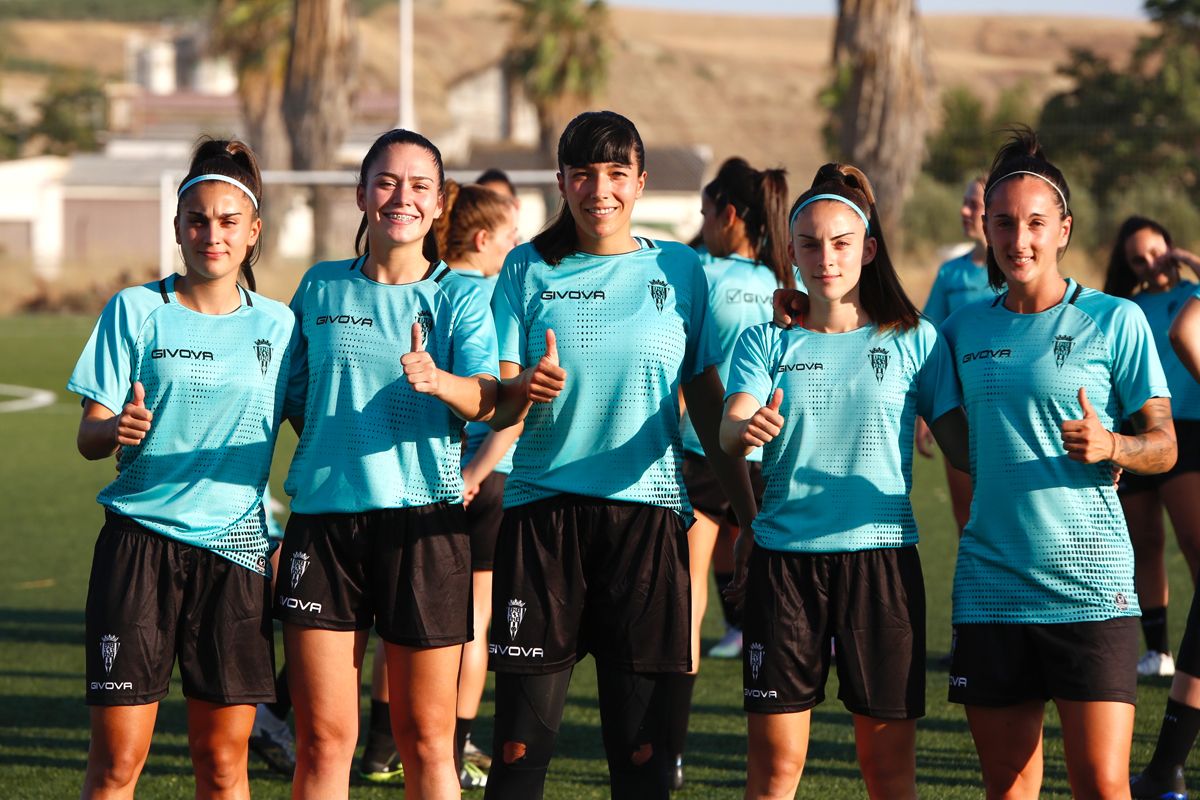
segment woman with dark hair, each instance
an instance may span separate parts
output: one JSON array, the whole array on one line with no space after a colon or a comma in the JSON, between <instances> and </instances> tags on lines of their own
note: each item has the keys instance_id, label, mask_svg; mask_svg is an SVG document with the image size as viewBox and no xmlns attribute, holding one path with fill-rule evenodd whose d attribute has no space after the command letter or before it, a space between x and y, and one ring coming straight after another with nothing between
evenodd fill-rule
<instances>
[{"instance_id":1,"label":"woman with dark hair","mask_svg":"<svg viewBox=\"0 0 1200 800\"><path fill-rule=\"evenodd\" d=\"M445 182L440 153L428 139L406 130L393 130L377 139L362 161L356 198L362 213L355 258L317 264L306 273L291 303L300 333L290 387L304 404L288 409L304 422L285 488L294 499L280 559L289 576L276 587L276 615L282 620L296 720L297 763L293 798L345 798L358 731L358 685L369 628L374 625L385 645L392 730L403 767L408 798L456 798L461 791L454 765L454 720L461 645L472 637L470 547L463 514L459 453L464 421L486 419L494 409L496 360L494 332L484 295L441 262L433 226L444 210Z\"/></svg>"},{"instance_id":2,"label":"woman with dark hair","mask_svg":"<svg viewBox=\"0 0 1200 800\"><path fill-rule=\"evenodd\" d=\"M964 235L971 240L974 246L970 251L946 262L940 266L923 311L924 315L936 325L941 325L950 314L963 306L981 299L994 298L996 291L989 285L986 264L986 239L983 229L983 190L987 176L980 176L971 180L966 186L960 210L960 218ZM953 513L960 537L968 518L972 493L969 473L956 469L947 458L944 462ZM916 447L924 457L932 457L932 434L922 419L917 422Z\"/></svg>"},{"instance_id":3,"label":"woman with dark hair","mask_svg":"<svg viewBox=\"0 0 1200 800\"><path fill-rule=\"evenodd\" d=\"M730 357L738 335L749 326L770 320L772 292L777 288L795 286L793 268L787 253L786 208L788 200L785 170L756 170L740 157L727 160L701 192L702 238L708 257L703 264L708 284L708 303L723 358L718 370L723 383L727 377ZM692 604L692 653L700 655L700 631L708 600L708 574L718 540L724 540L727 553L737 534L737 520L709 465L701 443L685 410L681 426L684 455L682 475L696 519L688 531ZM674 763L672 785L676 790L683 784L682 761L692 696L700 659L694 658L692 672L669 677L670 725L668 745ZM761 456L746 458L757 501L761 494ZM740 656L741 627L727 630L725 648ZM717 589L722 591L732 578L731 564L717 574Z\"/></svg>"},{"instance_id":4,"label":"woman with dark hair","mask_svg":"<svg viewBox=\"0 0 1200 800\"><path fill-rule=\"evenodd\" d=\"M492 626L489 649L496 676L496 716L493 761L486 797L525 800L541 797L573 666L588 652L596 658L602 730L613 798L666 798L670 765L666 742L663 676L691 669L686 497L681 489L678 391L681 387L715 472L742 519L753 517L753 502L745 470L716 447L721 388L717 365L722 360L712 329L704 273L693 251L682 245L633 237L630 216L645 184L644 148L634 124L616 113L585 112L566 126L558 145L559 187L565 203L545 231L509 254L493 299L504 385L492 427L526 422L505 487L504 512L494 565L493 608L503 609L502 624Z\"/></svg>"},{"instance_id":5,"label":"woman with dark hair","mask_svg":"<svg viewBox=\"0 0 1200 800\"><path fill-rule=\"evenodd\" d=\"M1112 480L1113 467L1145 475L1166 472L1175 461L1176 449L1167 384L1146 319L1133 303L1085 288L1062 275L1058 266L1069 242L1073 222L1066 179L1046 157L1032 130L1020 130L996 155L984 192L989 282L1004 292L994 300L972 304L953 314L941 328L952 348L970 427L974 496L971 516L960 542L954 582L954 644L950 677L950 701L965 705L989 798L1037 797L1041 784L1044 705L1051 698L1059 711L1070 786L1076 797L1127 797L1138 653L1138 602L1133 583L1133 553ZM1130 418L1133 432L1120 435L1113 430L1121 418Z\"/></svg>"},{"instance_id":6,"label":"woman with dark hair","mask_svg":"<svg viewBox=\"0 0 1200 800\"><path fill-rule=\"evenodd\" d=\"M84 397L77 447L88 460L106 458L118 451L118 476L98 495L107 519L96 543L86 608L86 673L92 728L83 798L131 798L148 753L159 703L166 694L177 657L188 711L188 735L198 797L249 797L247 746L257 703L274 700L273 638L269 610L269 538L263 496L284 401L294 321L286 306L255 294L252 268L259 248L261 180L254 154L240 141L211 140L200 143L179 189L174 226L185 272L119 292L104 309L67 386Z\"/></svg>"},{"instance_id":7,"label":"woman with dark hair","mask_svg":"<svg viewBox=\"0 0 1200 800\"><path fill-rule=\"evenodd\" d=\"M807 754L811 709L823 700L825 677L836 658L842 701L853 714L859 764L871 798L916 798L915 725L924 712L925 600L915 521L909 500L914 427L918 413L928 419L946 454L961 468L967 468L967 435L949 351L934 326L921 318L903 290L887 251L871 186L863 172L849 165L827 164L792 207L789 251L808 290L808 307L801 327L786 329L764 323L749 328L739 337L732 360L720 441L728 453L741 457L762 446L765 493L752 533L737 540L737 576L728 591L735 598L745 597L744 704L749 717L747 798L793 797L797 789Z\"/></svg>"},{"instance_id":8,"label":"woman with dark hair","mask_svg":"<svg viewBox=\"0 0 1200 800\"><path fill-rule=\"evenodd\" d=\"M1147 476L1124 472L1118 490L1135 555L1135 583L1142 613L1141 623L1147 650L1137 664L1138 675L1173 676L1176 666L1169 647L1167 619L1168 589L1164 558L1165 534L1163 524L1163 506L1170 516L1176 537L1194 578L1200 566L1200 387L1173 351L1168 335L1173 319L1196 290L1196 283L1182 279L1181 268L1186 263L1194 272L1200 268L1200 259L1184 250L1173 247L1170 233L1156 221L1136 216L1123 221L1110 256L1104 291L1113 296L1132 299L1146 314L1169 385L1180 458L1167 473ZM1122 433L1133 432L1130 422L1122 423Z\"/></svg>"}]
</instances>

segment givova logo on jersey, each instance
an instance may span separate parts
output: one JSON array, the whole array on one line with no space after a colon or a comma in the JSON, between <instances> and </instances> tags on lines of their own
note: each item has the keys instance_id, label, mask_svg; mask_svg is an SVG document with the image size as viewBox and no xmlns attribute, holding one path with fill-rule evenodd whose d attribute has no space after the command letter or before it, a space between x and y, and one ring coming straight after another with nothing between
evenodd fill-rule
<instances>
[{"instance_id":1,"label":"givova logo on jersey","mask_svg":"<svg viewBox=\"0 0 1200 800\"><path fill-rule=\"evenodd\" d=\"M265 339L260 339L255 341L255 351L260 367L263 376L265 377L269 368L272 358L272 345L270 341Z\"/></svg>"},{"instance_id":2,"label":"givova logo on jersey","mask_svg":"<svg viewBox=\"0 0 1200 800\"><path fill-rule=\"evenodd\" d=\"M889 352L886 348L876 347L870 349L868 354L870 362L878 382L882 382L889 363Z\"/></svg>"},{"instance_id":3,"label":"givova logo on jersey","mask_svg":"<svg viewBox=\"0 0 1200 800\"><path fill-rule=\"evenodd\" d=\"M415 316L414 321L420 326L422 338L422 344L427 346L430 333L432 329L434 321L432 313L428 310L422 308Z\"/></svg>"},{"instance_id":4,"label":"givova logo on jersey","mask_svg":"<svg viewBox=\"0 0 1200 800\"><path fill-rule=\"evenodd\" d=\"M1057 368L1061 369L1064 365L1067 358L1070 354L1072 350L1074 337L1067 335L1057 335L1054 340L1053 351Z\"/></svg>"},{"instance_id":5,"label":"givova logo on jersey","mask_svg":"<svg viewBox=\"0 0 1200 800\"><path fill-rule=\"evenodd\" d=\"M101 660L107 676L111 675L111 671L121 645L118 636L110 634L100 636L99 647ZM133 684L129 681L107 681L90 681L89 688L94 691L133 690Z\"/></svg>"},{"instance_id":6,"label":"givova logo on jersey","mask_svg":"<svg viewBox=\"0 0 1200 800\"><path fill-rule=\"evenodd\" d=\"M654 301L657 309L660 313L664 310L664 305L668 295L669 285L665 281L658 279L651 279L648 284L650 295Z\"/></svg>"}]
</instances>

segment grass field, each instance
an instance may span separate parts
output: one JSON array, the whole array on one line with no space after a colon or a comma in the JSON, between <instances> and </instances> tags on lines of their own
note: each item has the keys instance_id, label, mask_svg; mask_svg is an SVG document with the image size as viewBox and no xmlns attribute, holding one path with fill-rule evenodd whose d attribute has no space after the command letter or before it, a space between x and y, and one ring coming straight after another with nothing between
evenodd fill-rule
<instances>
[{"instance_id":1,"label":"grass field","mask_svg":"<svg viewBox=\"0 0 1200 800\"><path fill-rule=\"evenodd\" d=\"M102 516L93 496L112 474L112 463L86 463L73 448L79 402L61 390L93 320L47 316L0 318L0 383L46 388L58 392L58 403L35 411L0 414L0 439L7 452L0 462L0 655L0 798L64 798L77 795L84 770L88 740L88 714L83 702L83 611L92 546ZM973 798L982 796L974 752L961 709L945 702L946 673L936 666L936 657L947 650L954 535L940 463L919 460L913 500L922 533L922 552L929 597L928 715L918 727L918 775L923 798ZM704 660L697 687L688 745L687 785L679 800L741 797L745 754L744 718L740 710L740 668L737 663ZM577 669L546 797L579 800L608 797L595 702L593 668L590 660ZM849 716L833 698L815 710L809 758L800 798L864 797L855 761ZM143 798L178 798L192 795L183 701L177 680L161 707L157 732L138 795ZM1153 748L1168 683L1157 681L1141 684L1133 763L1144 764ZM1047 764L1044 797L1069 796L1057 719L1051 707L1046 719ZM1178 643L1191 589L1181 555L1172 543L1168 551L1172 580L1172 642ZM258 798L286 798L289 785L252 760L253 793ZM355 785L351 796L358 798L402 797L398 788ZM475 739L486 746L490 739L491 690L486 695ZM294 441L288 433L281 442L273 478L277 490ZM719 625L710 608L705 647L717 636ZM1189 783L1200 787L1200 774L1191 773ZM836 682L831 680L827 695L836 698Z\"/></svg>"}]
</instances>

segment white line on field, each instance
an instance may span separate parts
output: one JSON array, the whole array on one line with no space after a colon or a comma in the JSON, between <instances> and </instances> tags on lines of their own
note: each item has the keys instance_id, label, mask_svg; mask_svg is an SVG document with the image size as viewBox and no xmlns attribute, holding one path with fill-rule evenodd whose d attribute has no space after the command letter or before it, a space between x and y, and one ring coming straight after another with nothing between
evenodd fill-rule
<instances>
[{"instance_id":1,"label":"white line on field","mask_svg":"<svg viewBox=\"0 0 1200 800\"><path fill-rule=\"evenodd\" d=\"M4 401L0 401L0 413L26 411L53 405L56 400L56 396L52 391L16 385L0 384L0 395L15 395L17 399Z\"/></svg>"}]
</instances>

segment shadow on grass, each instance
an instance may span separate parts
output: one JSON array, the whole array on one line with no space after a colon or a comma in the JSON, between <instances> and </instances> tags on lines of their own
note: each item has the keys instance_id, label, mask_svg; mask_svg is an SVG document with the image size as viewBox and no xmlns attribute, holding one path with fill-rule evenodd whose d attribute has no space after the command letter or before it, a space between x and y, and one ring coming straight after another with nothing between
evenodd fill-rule
<instances>
[{"instance_id":1,"label":"shadow on grass","mask_svg":"<svg viewBox=\"0 0 1200 800\"><path fill-rule=\"evenodd\" d=\"M0 643L26 644L33 643L82 645L84 638L84 613L82 609L72 610L32 609L26 608L0 608Z\"/></svg>"}]
</instances>

